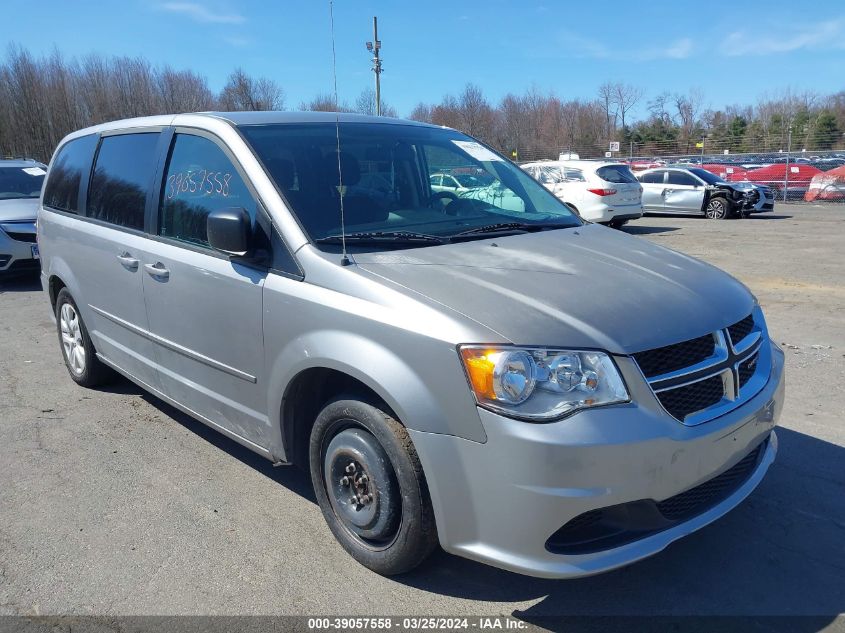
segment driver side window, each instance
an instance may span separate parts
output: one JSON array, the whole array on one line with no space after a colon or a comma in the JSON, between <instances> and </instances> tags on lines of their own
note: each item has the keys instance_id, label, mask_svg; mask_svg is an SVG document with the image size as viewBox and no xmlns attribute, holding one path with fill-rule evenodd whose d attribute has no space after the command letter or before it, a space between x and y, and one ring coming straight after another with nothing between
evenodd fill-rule
<instances>
[{"instance_id":1,"label":"driver side window","mask_svg":"<svg viewBox=\"0 0 845 633\"><path fill-rule=\"evenodd\" d=\"M257 204L233 165L221 148L208 138L186 134L176 134L168 161L159 212L159 235L202 246L208 246L206 222L209 214L214 211L229 207L244 207L254 224Z\"/></svg>"}]
</instances>

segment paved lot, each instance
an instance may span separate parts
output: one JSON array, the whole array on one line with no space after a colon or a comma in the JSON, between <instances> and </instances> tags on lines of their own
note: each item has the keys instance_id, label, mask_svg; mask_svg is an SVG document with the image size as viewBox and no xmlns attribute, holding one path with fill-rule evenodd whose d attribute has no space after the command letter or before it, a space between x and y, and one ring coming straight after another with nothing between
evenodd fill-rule
<instances>
[{"instance_id":1,"label":"paved lot","mask_svg":"<svg viewBox=\"0 0 845 633\"><path fill-rule=\"evenodd\" d=\"M740 278L757 294L767 314L774 339L784 344L788 368L788 396L782 421L780 457L751 499L726 517L647 561L601 576L575 581L544 581L517 576L440 553L417 572L397 579L383 579L353 562L334 541L317 508L307 477L296 469L278 469L122 380L104 392L78 389L66 375L44 298L33 281L0 285L0 614L514 614L525 619L550 614L831 614L845 611L845 258L845 208L780 205L776 214L738 222L646 217L626 231L710 261Z\"/></svg>"}]
</instances>

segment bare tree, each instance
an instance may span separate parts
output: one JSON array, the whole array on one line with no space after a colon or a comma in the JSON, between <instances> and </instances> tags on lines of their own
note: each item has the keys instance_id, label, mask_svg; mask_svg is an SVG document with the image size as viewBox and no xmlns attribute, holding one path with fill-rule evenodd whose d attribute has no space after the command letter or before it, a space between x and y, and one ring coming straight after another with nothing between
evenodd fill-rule
<instances>
[{"instance_id":1,"label":"bare tree","mask_svg":"<svg viewBox=\"0 0 845 633\"><path fill-rule=\"evenodd\" d=\"M360 95L356 98L355 105L355 110L360 113L370 115L376 115L376 107L375 90L368 86L361 91ZM381 107L381 115L391 117L397 117L396 110L391 106L382 100Z\"/></svg>"},{"instance_id":2,"label":"bare tree","mask_svg":"<svg viewBox=\"0 0 845 633\"><path fill-rule=\"evenodd\" d=\"M284 108L284 92L281 87L271 80L266 78L253 79L239 67L230 75L226 84L222 91L219 99L221 107L225 110L238 111L280 110Z\"/></svg>"},{"instance_id":3,"label":"bare tree","mask_svg":"<svg viewBox=\"0 0 845 633\"><path fill-rule=\"evenodd\" d=\"M599 100L603 107L606 121L606 140L611 140L615 134L618 112L616 108L615 95L615 85L609 82L605 82L599 87L598 92Z\"/></svg>"},{"instance_id":4,"label":"bare tree","mask_svg":"<svg viewBox=\"0 0 845 633\"><path fill-rule=\"evenodd\" d=\"M642 98L644 94L644 90L640 87L619 82L612 85L612 91L611 98L614 105L620 116L622 129L626 129L626 116L632 108L636 106Z\"/></svg>"},{"instance_id":5,"label":"bare tree","mask_svg":"<svg viewBox=\"0 0 845 633\"><path fill-rule=\"evenodd\" d=\"M346 102L337 105L334 95L327 93L322 93L317 95L309 101L300 103L299 109L305 111L341 112L355 112Z\"/></svg>"},{"instance_id":6,"label":"bare tree","mask_svg":"<svg viewBox=\"0 0 845 633\"><path fill-rule=\"evenodd\" d=\"M420 101L414 108L409 115L408 118L412 120L431 123L432 121L432 110L430 106Z\"/></svg>"}]
</instances>

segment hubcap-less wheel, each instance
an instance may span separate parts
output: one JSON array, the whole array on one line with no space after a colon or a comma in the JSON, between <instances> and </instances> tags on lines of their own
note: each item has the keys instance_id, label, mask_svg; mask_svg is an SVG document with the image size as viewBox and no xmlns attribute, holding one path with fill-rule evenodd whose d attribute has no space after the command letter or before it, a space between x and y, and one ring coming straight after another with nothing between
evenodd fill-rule
<instances>
[{"instance_id":1,"label":"hubcap-less wheel","mask_svg":"<svg viewBox=\"0 0 845 633\"><path fill-rule=\"evenodd\" d=\"M397 533L401 516L401 501L393 468L384 450L373 435L361 428L351 427L341 431L333 437L326 448L323 461L324 480L331 506L344 528L363 544L372 549L382 549L390 545Z\"/></svg>"},{"instance_id":2,"label":"hubcap-less wheel","mask_svg":"<svg viewBox=\"0 0 845 633\"><path fill-rule=\"evenodd\" d=\"M724 219L727 214L727 206L723 200L717 198L709 201L706 210L706 217L712 219Z\"/></svg>"},{"instance_id":3,"label":"hubcap-less wheel","mask_svg":"<svg viewBox=\"0 0 845 633\"><path fill-rule=\"evenodd\" d=\"M80 324L79 318L73 306L69 303L64 303L61 308L60 313L60 322L62 343L67 363L71 371L76 375L80 375L85 371L86 363L86 357L82 332Z\"/></svg>"}]
</instances>

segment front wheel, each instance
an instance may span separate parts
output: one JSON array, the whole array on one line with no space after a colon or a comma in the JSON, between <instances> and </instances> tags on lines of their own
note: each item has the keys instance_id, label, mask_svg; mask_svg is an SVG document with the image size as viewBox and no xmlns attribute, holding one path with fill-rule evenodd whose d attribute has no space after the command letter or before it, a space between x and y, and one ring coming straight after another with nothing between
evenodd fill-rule
<instances>
[{"instance_id":1,"label":"front wheel","mask_svg":"<svg viewBox=\"0 0 845 633\"><path fill-rule=\"evenodd\" d=\"M393 575L409 571L421 563L436 547L437 537L432 507L420 462L405 428L389 414L374 406L360 401L343 399L330 402L317 417L310 438L310 472L318 503L331 531L347 552L363 565L382 575Z\"/></svg>"},{"instance_id":2,"label":"front wheel","mask_svg":"<svg viewBox=\"0 0 845 633\"><path fill-rule=\"evenodd\" d=\"M713 197L708 202L705 212L705 216L710 219L726 219L729 214L729 208L727 200L722 197Z\"/></svg>"}]
</instances>

